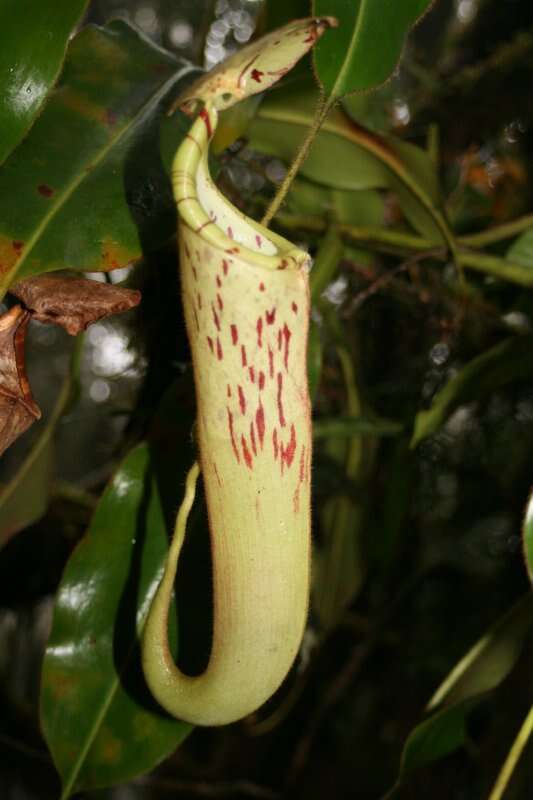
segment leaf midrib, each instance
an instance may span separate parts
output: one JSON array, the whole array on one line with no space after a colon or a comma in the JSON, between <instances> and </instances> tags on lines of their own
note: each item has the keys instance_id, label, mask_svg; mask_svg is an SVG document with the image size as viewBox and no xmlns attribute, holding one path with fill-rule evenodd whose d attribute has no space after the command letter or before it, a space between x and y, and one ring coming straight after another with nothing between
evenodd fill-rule
<instances>
[{"instance_id":1,"label":"leaf midrib","mask_svg":"<svg viewBox=\"0 0 533 800\"><path fill-rule=\"evenodd\" d=\"M351 59L354 50L358 41L364 15L367 5L367 0L361 0L359 8L358 17L351 36L350 43L345 58L336 78L330 94L330 100L337 100L345 94L342 90L339 93L339 87L341 87L344 81L344 77Z\"/></svg>"},{"instance_id":2,"label":"leaf midrib","mask_svg":"<svg viewBox=\"0 0 533 800\"><path fill-rule=\"evenodd\" d=\"M189 72L195 69L193 65L186 65L178 71L173 73L148 100L141 105L133 117L109 139L96 156L84 161L85 167L80 167L79 171L58 195L50 210L44 215L27 242L21 258L16 262L14 269L9 272L3 282L0 283L0 298L4 294L7 288L18 274L43 233L71 196L89 175L86 169L87 166L97 167L109 154L118 143L129 133L150 107L157 104L177 81Z\"/></svg>"}]
</instances>

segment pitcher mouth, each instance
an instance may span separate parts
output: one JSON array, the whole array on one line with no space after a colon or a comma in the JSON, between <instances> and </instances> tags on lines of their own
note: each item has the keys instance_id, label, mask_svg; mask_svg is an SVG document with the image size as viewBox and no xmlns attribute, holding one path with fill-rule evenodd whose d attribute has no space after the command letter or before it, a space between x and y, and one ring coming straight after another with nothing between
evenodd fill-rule
<instances>
[{"instance_id":1,"label":"pitcher mouth","mask_svg":"<svg viewBox=\"0 0 533 800\"><path fill-rule=\"evenodd\" d=\"M208 161L208 146L217 126L218 114L213 107L205 106L177 151L172 170L174 193L179 215L185 224L209 243L230 254L239 255L254 265L270 270L290 270L309 269L310 259L307 253L247 216L233 206L217 188L210 175Z\"/></svg>"}]
</instances>

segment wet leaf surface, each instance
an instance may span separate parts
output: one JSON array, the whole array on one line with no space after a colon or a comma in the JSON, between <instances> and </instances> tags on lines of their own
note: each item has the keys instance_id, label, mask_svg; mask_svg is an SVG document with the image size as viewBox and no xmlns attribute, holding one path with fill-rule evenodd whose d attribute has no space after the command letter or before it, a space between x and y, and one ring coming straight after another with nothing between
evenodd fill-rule
<instances>
[{"instance_id":1,"label":"wet leaf surface","mask_svg":"<svg viewBox=\"0 0 533 800\"><path fill-rule=\"evenodd\" d=\"M352 92L371 89L384 82L394 70L400 58L406 36L410 28L431 4L433 0L404 0L392 3L367 2L363 0L351 3L344 0L313 0L313 12L318 15L327 14L335 16L339 23L338 29L318 45L314 53L314 62L317 75L327 94L337 98Z\"/></svg>"},{"instance_id":2,"label":"wet leaf surface","mask_svg":"<svg viewBox=\"0 0 533 800\"><path fill-rule=\"evenodd\" d=\"M54 0L53 4L35 0L6 0L0 9L0 29L2 33L2 46L0 50L0 165L17 145L30 128L60 72L70 34L80 20L89 0Z\"/></svg>"},{"instance_id":3,"label":"wet leaf surface","mask_svg":"<svg viewBox=\"0 0 533 800\"><path fill-rule=\"evenodd\" d=\"M151 599L159 581L167 549L167 528L156 476L158 468L147 444L141 444L126 457L108 486L97 508L89 530L74 552L66 568L58 593L52 628L43 667L41 706L42 726L56 765L62 777L65 798L76 789L109 786L149 770L174 750L190 731L191 726L169 717L152 699L145 684L140 665L139 638ZM182 445L181 456L174 451L163 453L164 472L174 485L174 504L181 492L184 461L190 454ZM170 627L175 629L175 618L171 618Z\"/></svg>"},{"instance_id":4,"label":"wet leaf surface","mask_svg":"<svg viewBox=\"0 0 533 800\"><path fill-rule=\"evenodd\" d=\"M86 27L71 41L61 81L27 137L4 164L0 176L0 289L5 289L17 279L59 269L105 271L120 267L140 258L148 242L152 249L175 234L175 209L167 174L159 152L159 128L161 116L175 91L192 77L190 66L149 42L136 30L119 20L104 28ZM175 150L189 122L178 113L169 123Z\"/></svg>"}]
</instances>

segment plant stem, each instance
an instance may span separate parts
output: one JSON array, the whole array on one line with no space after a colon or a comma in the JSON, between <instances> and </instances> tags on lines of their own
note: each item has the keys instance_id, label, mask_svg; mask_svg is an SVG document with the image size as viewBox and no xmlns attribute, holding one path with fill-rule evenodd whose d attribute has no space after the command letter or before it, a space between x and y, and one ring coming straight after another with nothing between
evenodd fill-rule
<instances>
[{"instance_id":1,"label":"plant stem","mask_svg":"<svg viewBox=\"0 0 533 800\"><path fill-rule=\"evenodd\" d=\"M480 247L513 237L515 235L533 227L533 214L529 214L506 223L492 227L480 232L463 236L458 239L459 243L471 247Z\"/></svg>"},{"instance_id":2,"label":"plant stem","mask_svg":"<svg viewBox=\"0 0 533 800\"><path fill-rule=\"evenodd\" d=\"M533 731L533 706L529 711L521 727L494 785L488 800L501 800L507 788L513 772L528 741Z\"/></svg>"},{"instance_id":3,"label":"plant stem","mask_svg":"<svg viewBox=\"0 0 533 800\"><path fill-rule=\"evenodd\" d=\"M301 145L281 184L260 223L267 227L279 209L287 194L293 181L306 158L318 132L333 104L331 99L321 95L315 113L313 120Z\"/></svg>"},{"instance_id":4,"label":"plant stem","mask_svg":"<svg viewBox=\"0 0 533 800\"><path fill-rule=\"evenodd\" d=\"M435 244L414 234L373 226L355 226L344 224L330 226L339 233L341 237L347 240L365 244L380 252L401 255L411 252L420 252L434 248ZM460 266L529 288L533 287L533 272L528 268L494 255L460 248L456 252L457 261ZM319 218L287 215L280 215L279 223L288 229L303 228L319 233L325 229L327 223ZM441 260L447 260L449 254L443 250L440 254L436 250L432 257ZM463 244L465 239L460 239L458 244Z\"/></svg>"}]
</instances>

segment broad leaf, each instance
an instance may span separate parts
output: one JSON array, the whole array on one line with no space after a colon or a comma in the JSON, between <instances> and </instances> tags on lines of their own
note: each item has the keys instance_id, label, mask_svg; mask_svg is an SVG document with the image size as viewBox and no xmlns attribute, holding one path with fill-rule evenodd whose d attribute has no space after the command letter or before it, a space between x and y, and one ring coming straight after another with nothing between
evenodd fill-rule
<instances>
[{"instance_id":1,"label":"broad leaf","mask_svg":"<svg viewBox=\"0 0 533 800\"><path fill-rule=\"evenodd\" d=\"M471 648L454 668L429 702L427 708L437 712L414 728L407 740L402 755L399 781L409 773L443 757L464 744L466 732L466 724L468 715L486 693L498 687L509 674L517 661L533 624L533 595L526 595L508 612Z\"/></svg>"},{"instance_id":2,"label":"broad leaf","mask_svg":"<svg viewBox=\"0 0 533 800\"><path fill-rule=\"evenodd\" d=\"M139 638L153 594L158 584L167 550L167 534L164 512L155 476L157 470L147 445L143 443L128 455L105 491L87 534L74 552L67 566L58 592L52 630L44 661L41 710L44 733L63 781L65 799L76 789L108 786L149 770L175 749L191 729L189 725L171 718L153 701L145 685L140 665ZM181 446L181 453L166 463L167 477L173 476L176 493L173 503L178 504L182 480L183 461L188 455L188 448Z\"/></svg>"},{"instance_id":3,"label":"broad leaf","mask_svg":"<svg viewBox=\"0 0 533 800\"><path fill-rule=\"evenodd\" d=\"M530 631L533 624L533 594L527 594L492 626L465 655L457 664L431 698L427 706L428 711L440 706L455 704L493 689L499 685L511 671L522 650L524 642Z\"/></svg>"},{"instance_id":4,"label":"broad leaf","mask_svg":"<svg viewBox=\"0 0 533 800\"><path fill-rule=\"evenodd\" d=\"M42 106L60 71L69 37L85 10L88 0L54 0L53 4L39 0L4 0L0 9L0 29L2 33L2 46L0 50L0 165L16 146L29 129Z\"/></svg>"},{"instance_id":5,"label":"broad leaf","mask_svg":"<svg viewBox=\"0 0 533 800\"><path fill-rule=\"evenodd\" d=\"M302 175L323 185L336 189L353 190L389 188L397 193L405 216L416 230L431 241L439 243L452 237L444 216L435 169L426 153L413 145L391 136L382 136L370 131L351 119L339 106L330 112L310 150L309 154L301 168ZM289 163L294 159L305 133L311 124L317 99L316 92L307 82L275 91L263 102L247 133L250 145L256 149L276 156Z\"/></svg>"},{"instance_id":6,"label":"broad leaf","mask_svg":"<svg viewBox=\"0 0 533 800\"><path fill-rule=\"evenodd\" d=\"M111 270L139 258L148 241L152 248L175 232L175 210L169 182L158 154L159 117L176 90L192 79L191 68L146 40L135 30L119 20L106 28L86 27L71 43L60 84L28 136L5 163L0 174L0 291L17 278L63 268L82 270ZM171 122L174 132L174 150L189 123L179 114Z\"/></svg>"},{"instance_id":7,"label":"broad leaf","mask_svg":"<svg viewBox=\"0 0 533 800\"><path fill-rule=\"evenodd\" d=\"M313 0L312 6L314 15L330 14L338 19L339 27L318 45L314 52L314 62L317 75L327 95L334 98L339 98L351 92L372 89L387 80L399 61L408 30L427 9L434 0L345 0Z\"/></svg>"},{"instance_id":8,"label":"broad leaf","mask_svg":"<svg viewBox=\"0 0 533 800\"><path fill-rule=\"evenodd\" d=\"M411 447L415 447L424 439L437 431L456 408L463 404L482 399L489 393L513 380L526 378L533 374L533 335L524 335L505 340L471 361L458 372L435 396L429 409L418 412L415 419Z\"/></svg>"},{"instance_id":9,"label":"broad leaf","mask_svg":"<svg viewBox=\"0 0 533 800\"><path fill-rule=\"evenodd\" d=\"M446 756L463 745L466 738L466 722L468 714L475 706L475 702L471 700L444 709L416 726L410 734L407 740L402 753L400 772L400 780L410 772L423 767Z\"/></svg>"}]
</instances>

